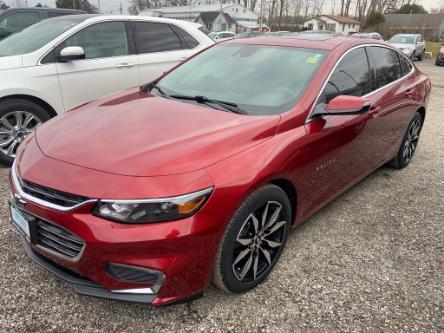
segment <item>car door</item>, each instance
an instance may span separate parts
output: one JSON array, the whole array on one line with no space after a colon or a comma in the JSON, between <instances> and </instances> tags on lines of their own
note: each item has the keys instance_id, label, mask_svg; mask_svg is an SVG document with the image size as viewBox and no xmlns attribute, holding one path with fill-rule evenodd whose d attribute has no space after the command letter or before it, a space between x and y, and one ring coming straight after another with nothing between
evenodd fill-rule
<instances>
[{"instance_id":1,"label":"car door","mask_svg":"<svg viewBox=\"0 0 444 333\"><path fill-rule=\"evenodd\" d=\"M149 82L155 79L164 72L170 69L180 62L184 60L194 53L192 49L199 44L196 40L192 41L194 38L180 28L175 26L164 23L143 21L134 21L132 24L139 61L139 70L141 82ZM187 34L189 41L185 41L180 35Z\"/></svg>"},{"instance_id":2,"label":"car door","mask_svg":"<svg viewBox=\"0 0 444 333\"><path fill-rule=\"evenodd\" d=\"M304 175L304 182L308 187L317 189L313 191L309 191L311 206L304 209L309 210L322 204L351 184L370 172L372 165L372 145L376 135L375 129L371 115L367 113L348 115L331 115L320 118L310 119L306 126L308 143L301 154L310 156L306 170L310 170ZM340 61L326 83L314 107L324 107L335 97L341 95L363 96L371 92L371 78L365 47L360 47L350 51ZM307 212L301 212L302 216Z\"/></svg>"},{"instance_id":3,"label":"car door","mask_svg":"<svg viewBox=\"0 0 444 333\"><path fill-rule=\"evenodd\" d=\"M70 46L78 46L83 48L85 52L85 59L57 63L58 76L65 108L67 110L86 102L93 100L116 91L139 85L138 59L127 33L127 27L124 21L109 21L94 24L86 27L68 38L56 48L56 55L60 53L63 48Z\"/></svg>"},{"instance_id":4,"label":"car door","mask_svg":"<svg viewBox=\"0 0 444 333\"><path fill-rule=\"evenodd\" d=\"M415 92L414 83L408 80L401 79L409 74L412 69L410 62L401 54L389 48L377 46L367 47L372 73L372 93L367 96L370 101L372 106L370 111L374 120L374 130L377 134L372 142L373 148L373 165L380 165L395 155L399 147L400 141L404 133L406 127L414 111L416 105L413 99ZM405 63L401 68L400 57ZM405 70L404 66L411 66Z\"/></svg>"}]
</instances>

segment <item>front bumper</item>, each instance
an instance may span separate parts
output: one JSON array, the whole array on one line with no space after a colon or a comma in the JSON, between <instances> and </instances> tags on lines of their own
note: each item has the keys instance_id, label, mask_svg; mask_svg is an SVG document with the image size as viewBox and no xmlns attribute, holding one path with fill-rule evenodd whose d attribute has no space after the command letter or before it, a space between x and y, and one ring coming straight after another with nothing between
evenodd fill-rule
<instances>
[{"instance_id":1,"label":"front bumper","mask_svg":"<svg viewBox=\"0 0 444 333\"><path fill-rule=\"evenodd\" d=\"M436 63L437 65L441 65L444 64L444 56L438 56L436 59Z\"/></svg>"},{"instance_id":2,"label":"front bumper","mask_svg":"<svg viewBox=\"0 0 444 333\"><path fill-rule=\"evenodd\" d=\"M72 284L78 293L84 295L105 298L115 300L134 302L147 303L153 302L157 294L144 292L140 293L116 293L108 290L96 283L86 278L80 276L68 270L40 254L36 252L34 252L27 240L21 235L21 240L26 253L30 259L31 259L36 263L58 277Z\"/></svg>"}]
</instances>

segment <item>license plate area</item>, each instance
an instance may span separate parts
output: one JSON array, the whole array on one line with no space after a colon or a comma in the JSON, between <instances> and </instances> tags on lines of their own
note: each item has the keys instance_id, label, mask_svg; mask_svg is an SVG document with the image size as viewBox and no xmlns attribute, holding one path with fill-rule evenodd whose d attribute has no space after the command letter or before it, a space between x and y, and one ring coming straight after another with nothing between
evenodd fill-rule
<instances>
[{"instance_id":1,"label":"license plate area","mask_svg":"<svg viewBox=\"0 0 444 333\"><path fill-rule=\"evenodd\" d=\"M32 242L33 239L35 239L33 236L35 228L34 224L35 220L35 217L16 207L14 204L10 203L9 207L10 211L10 214L12 222L23 236L25 236L28 241Z\"/></svg>"}]
</instances>

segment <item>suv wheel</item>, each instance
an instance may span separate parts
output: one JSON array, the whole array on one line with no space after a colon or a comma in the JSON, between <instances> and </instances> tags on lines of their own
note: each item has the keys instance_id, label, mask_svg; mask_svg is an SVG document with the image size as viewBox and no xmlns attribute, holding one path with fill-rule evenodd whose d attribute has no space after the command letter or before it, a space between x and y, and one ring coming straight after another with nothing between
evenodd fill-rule
<instances>
[{"instance_id":1,"label":"suv wheel","mask_svg":"<svg viewBox=\"0 0 444 333\"><path fill-rule=\"evenodd\" d=\"M291 204L286 194L281 188L270 184L261 188L248 197L232 218L221 241L216 258L213 275L213 283L222 290L239 293L247 291L255 287L265 279L272 270L279 258L284 248L291 222Z\"/></svg>"},{"instance_id":2,"label":"suv wheel","mask_svg":"<svg viewBox=\"0 0 444 333\"><path fill-rule=\"evenodd\" d=\"M30 101L19 99L11 99L0 102L0 162L10 166L13 163L17 149L26 136L42 123L50 119L49 115L44 108Z\"/></svg>"},{"instance_id":3,"label":"suv wheel","mask_svg":"<svg viewBox=\"0 0 444 333\"><path fill-rule=\"evenodd\" d=\"M425 51L425 49L418 58L419 61L422 61L424 59Z\"/></svg>"}]
</instances>

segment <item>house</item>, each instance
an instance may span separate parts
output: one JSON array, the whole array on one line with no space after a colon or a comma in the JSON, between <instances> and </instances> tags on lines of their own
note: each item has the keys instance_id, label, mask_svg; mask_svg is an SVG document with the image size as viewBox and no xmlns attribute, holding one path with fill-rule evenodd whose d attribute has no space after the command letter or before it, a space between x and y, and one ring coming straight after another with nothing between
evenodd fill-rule
<instances>
[{"instance_id":1,"label":"house","mask_svg":"<svg viewBox=\"0 0 444 333\"><path fill-rule=\"evenodd\" d=\"M390 14L384 15L385 21L384 25L386 29L386 33L391 36L397 33L419 33L423 35L426 40L435 41L444 40L444 13L438 13L436 14Z\"/></svg>"},{"instance_id":2,"label":"house","mask_svg":"<svg viewBox=\"0 0 444 333\"><path fill-rule=\"evenodd\" d=\"M202 25L202 31L206 33L224 31L231 31L236 33L236 22L229 14L220 12L202 12L194 21Z\"/></svg>"},{"instance_id":3,"label":"house","mask_svg":"<svg viewBox=\"0 0 444 333\"><path fill-rule=\"evenodd\" d=\"M216 30L222 27L223 24L227 24L227 29L230 20L227 15L235 22L235 32L239 33L241 32L256 31L260 29L259 17L258 15L239 4L235 3L230 3L222 4L211 4L171 7L163 7L155 9L150 9L142 11L139 15L156 16L190 21L192 22L203 21L202 17L199 19L202 13L208 13L223 12L224 15L214 19L217 23L213 23L211 31L207 28L205 30L209 32L216 32L224 30ZM205 18L212 19L214 14L210 14ZM263 24L264 30L269 30L267 26Z\"/></svg>"},{"instance_id":4,"label":"house","mask_svg":"<svg viewBox=\"0 0 444 333\"><path fill-rule=\"evenodd\" d=\"M348 35L360 31L360 22L352 18L345 16L321 15L321 16L305 21L303 26L306 30L321 31L330 31L337 34Z\"/></svg>"}]
</instances>

